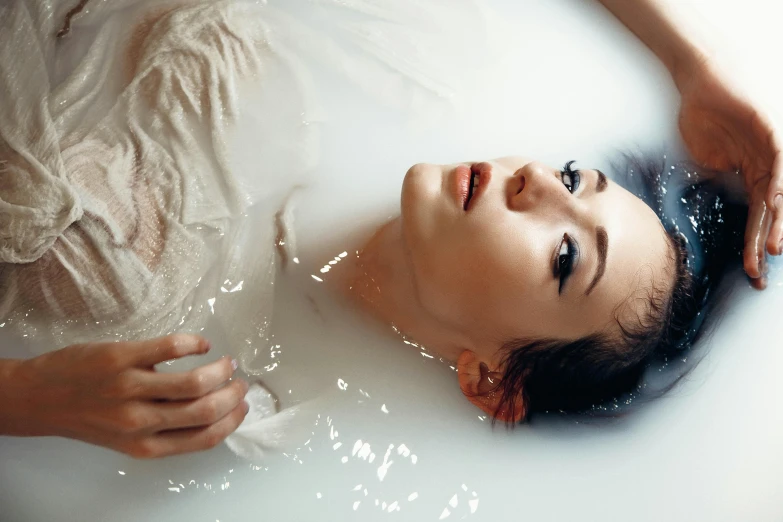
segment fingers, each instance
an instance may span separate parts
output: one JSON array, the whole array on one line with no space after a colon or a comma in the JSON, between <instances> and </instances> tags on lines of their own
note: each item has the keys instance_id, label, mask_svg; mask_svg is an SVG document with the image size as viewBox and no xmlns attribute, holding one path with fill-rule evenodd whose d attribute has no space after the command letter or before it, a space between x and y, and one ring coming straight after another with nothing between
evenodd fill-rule
<instances>
[{"instance_id":1,"label":"fingers","mask_svg":"<svg viewBox=\"0 0 783 522\"><path fill-rule=\"evenodd\" d=\"M754 109L754 115L751 123L754 139L754 145L748 159L751 165L755 166L752 184L760 183L763 179L766 186L766 192L763 196L767 207L773 214L768 236L764 239L766 251L773 256L782 254L781 243L783 236L783 145L780 134L772 120L763 112Z\"/></svg>"},{"instance_id":2,"label":"fingers","mask_svg":"<svg viewBox=\"0 0 783 522\"><path fill-rule=\"evenodd\" d=\"M759 290L764 290L767 286L767 276L763 276L756 279L751 279L751 285L754 289Z\"/></svg>"},{"instance_id":3,"label":"fingers","mask_svg":"<svg viewBox=\"0 0 783 522\"><path fill-rule=\"evenodd\" d=\"M146 459L212 448L221 442L241 424L249 408L244 398L248 389L248 384L241 380L236 380L223 387L195 400L187 401L155 403L151 402L130 404L124 411L118 434L125 438L125 442L109 445L134 457Z\"/></svg>"},{"instance_id":4,"label":"fingers","mask_svg":"<svg viewBox=\"0 0 783 522\"><path fill-rule=\"evenodd\" d=\"M222 442L225 438L236 430L245 418L248 408L247 404L243 401L226 415L215 423L205 427L163 432L140 441L130 452L133 456L140 458L152 458L205 450L213 448Z\"/></svg>"},{"instance_id":5,"label":"fingers","mask_svg":"<svg viewBox=\"0 0 783 522\"><path fill-rule=\"evenodd\" d=\"M771 217L771 213L767 212L766 206L763 199L753 194L751 197L751 201L744 239L743 264L745 271L750 278L755 280L759 278L763 275L765 254L764 247Z\"/></svg>"},{"instance_id":6,"label":"fingers","mask_svg":"<svg viewBox=\"0 0 783 522\"><path fill-rule=\"evenodd\" d=\"M771 173L771 178L766 195L767 205L772 211L774 216L766 243L766 250L772 255L781 255L783 252L783 154L778 146Z\"/></svg>"},{"instance_id":7,"label":"fingers","mask_svg":"<svg viewBox=\"0 0 783 522\"><path fill-rule=\"evenodd\" d=\"M163 431L212 425L227 415L243 402L248 389L247 383L242 380L236 380L223 387L195 400L189 401L160 403L154 406L158 410L163 421L163 425L156 431Z\"/></svg>"},{"instance_id":8,"label":"fingers","mask_svg":"<svg viewBox=\"0 0 783 522\"><path fill-rule=\"evenodd\" d=\"M132 398L154 400L178 400L195 399L203 397L228 382L236 369L236 363L229 357L223 357L215 361L187 372L177 373L162 373L139 369L127 372L126 380L133 381L129 387L133 392Z\"/></svg>"},{"instance_id":9,"label":"fingers","mask_svg":"<svg viewBox=\"0 0 783 522\"><path fill-rule=\"evenodd\" d=\"M111 365L117 368L126 368L134 366L148 368L165 361L176 359L190 355L199 355L207 353L210 348L208 341L200 336L185 334L177 334L155 339L137 342L119 342L106 345L105 355L109 360Z\"/></svg>"}]
</instances>

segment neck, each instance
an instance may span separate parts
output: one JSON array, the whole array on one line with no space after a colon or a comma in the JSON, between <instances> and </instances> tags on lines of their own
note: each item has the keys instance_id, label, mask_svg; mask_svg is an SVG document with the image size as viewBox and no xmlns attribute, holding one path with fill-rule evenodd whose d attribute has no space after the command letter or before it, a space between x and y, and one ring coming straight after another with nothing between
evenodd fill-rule
<instances>
[{"instance_id":1,"label":"neck","mask_svg":"<svg viewBox=\"0 0 783 522\"><path fill-rule=\"evenodd\" d=\"M420 345L450 359L455 359L458 353L449 347L457 345L449 332L439 331L438 324L422 306L417 296L413 272L408 258L405 254L401 221L398 217L379 228L361 250L340 267L336 280L340 290L352 301L378 320L390 325L399 333L415 341Z\"/></svg>"}]
</instances>

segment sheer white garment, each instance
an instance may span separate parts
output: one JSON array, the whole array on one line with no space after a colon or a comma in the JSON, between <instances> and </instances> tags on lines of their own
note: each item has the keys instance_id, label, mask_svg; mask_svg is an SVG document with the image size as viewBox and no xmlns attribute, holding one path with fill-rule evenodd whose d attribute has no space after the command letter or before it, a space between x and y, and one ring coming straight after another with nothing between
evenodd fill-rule
<instances>
[{"instance_id":1,"label":"sheer white garment","mask_svg":"<svg viewBox=\"0 0 783 522\"><path fill-rule=\"evenodd\" d=\"M0 6L0 323L38 342L31 350L54 349L75 342L148 338L176 331L200 331L212 315L223 327L231 351L247 373L264 373L251 363L256 353L268 352L276 258L274 218L293 186L305 182L317 159L315 87L305 63L327 65L379 100L420 116L453 101L454 86L469 81L471 60L482 36L472 0L270 0L263 2L179 0L174 2L131 0L89 0L64 38L55 37L73 4L46 0L13 0ZM253 459L282 444L296 408L276 414L274 398L261 387L252 388L253 411L228 444L237 454ZM257 128L241 127L259 167L248 172L233 167L230 144L241 114L256 111ZM271 82L279 85L276 93L258 96Z\"/></svg>"},{"instance_id":2,"label":"sheer white garment","mask_svg":"<svg viewBox=\"0 0 783 522\"><path fill-rule=\"evenodd\" d=\"M0 263L0 318L15 314L22 329L43 328L70 332L63 341L112 336L130 337L156 335L174 330L193 305L193 289L220 256L219 239L232 231L232 221L245 210L246 200L228 165L225 141L228 126L237 114L237 80L261 74L264 43L260 24L249 23L248 6L223 2L174 6L157 5L140 13L115 4L105 13L86 13L103 19L82 57L62 80L57 82L57 47L70 42L53 38L63 20L49 3L28 1L5 6L0 13L0 91L6 103L0 104Z\"/></svg>"},{"instance_id":3,"label":"sheer white garment","mask_svg":"<svg viewBox=\"0 0 783 522\"><path fill-rule=\"evenodd\" d=\"M253 306L258 319L242 333L244 350L249 350L271 319L274 243L272 217L286 193L315 162L315 128L301 123L319 119L310 101L315 90L301 58L329 65L381 100L419 113L452 97L451 85L466 81L465 65L479 39L472 2L406 0L389 5L381 0L272 0L260 3L221 1L144 2L135 0L89 1L65 38L55 38L72 3L47 0L13 0L0 6L0 186L0 322L15 327L31 338L50 339L49 349L76 341L149 337L179 330L201 330L218 294L229 293L240 282L256 277L256 295L226 295L223 317L231 318L231 308ZM286 99L273 104L275 121L267 122L267 141L258 143L258 153L274 169L239 177L233 172L226 144L239 111L242 85L263 90L269 75L284 71L291 80ZM243 215L254 200L264 203L250 231ZM269 189L270 175L283 182Z\"/></svg>"}]
</instances>

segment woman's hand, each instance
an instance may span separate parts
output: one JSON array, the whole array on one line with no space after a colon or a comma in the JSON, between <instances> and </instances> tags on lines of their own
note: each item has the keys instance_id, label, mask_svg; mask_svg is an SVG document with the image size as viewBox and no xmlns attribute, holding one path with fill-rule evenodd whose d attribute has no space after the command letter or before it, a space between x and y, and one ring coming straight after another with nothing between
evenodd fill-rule
<instances>
[{"instance_id":1,"label":"woman's hand","mask_svg":"<svg viewBox=\"0 0 783 522\"><path fill-rule=\"evenodd\" d=\"M766 114L742 92L730 76L720 71L711 58L706 36L712 32L699 24L699 15L687 3L674 0L599 0L657 56L670 72L681 94L682 102L679 121L682 136L693 158L704 166L722 172L738 172L742 174L749 199L749 218L745 236L744 269L758 287L764 287L765 253L780 255L783 236L783 159L781 151L781 137Z\"/></svg>"},{"instance_id":2,"label":"woman's hand","mask_svg":"<svg viewBox=\"0 0 783 522\"><path fill-rule=\"evenodd\" d=\"M783 251L783 159L781 136L767 115L746 96L731 78L706 59L679 80L675 79L682 96L679 124L684 141L694 159L705 167L724 172L741 172L749 200L749 211L743 258L745 271L753 280L757 289L766 286L765 274L766 270L765 251L772 255L780 255Z\"/></svg>"},{"instance_id":3,"label":"woman's hand","mask_svg":"<svg viewBox=\"0 0 783 522\"><path fill-rule=\"evenodd\" d=\"M247 413L247 405L243 399L248 388L243 380L230 380L236 366L228 357L183 373L159 373L154 370L154 364L191 355L205 354L209 349L208 341L193 335L175 335L149 341L86 344L72 346L28 360L17 361L0 384L0 398L7 406L0 406L0 432L15 435L54 435L72 438L113 449L140 458L152 458L213 448L238 427Z\"/></svg>"}]
</instances>

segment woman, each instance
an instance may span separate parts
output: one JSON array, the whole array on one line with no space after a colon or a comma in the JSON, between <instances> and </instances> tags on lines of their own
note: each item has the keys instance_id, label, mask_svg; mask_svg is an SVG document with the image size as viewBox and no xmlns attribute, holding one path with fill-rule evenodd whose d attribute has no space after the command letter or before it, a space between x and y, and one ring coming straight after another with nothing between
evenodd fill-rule
<instances>
[{"instance_id":1,"label":"woman","mask_svg":"<svg viewBox=\"0 0 783 522\"><path fill-rule=\"evenodd\" d=\"M459 384L470 401L503 421L518 421L532 410L559 404L579 409L583 403L627 388L655 346L680 337L679 310L689 284L680 244L664 231L657 217L639 200L592 169L551 168L524 158L503 158L495 161L439 167L419 165L409 171L403 188L401 217L379 230L347 276L360 299L379 317L446 357L457 360ZM5 360L1 367L6 398L0 411L2 432L17 435L64 435L109 447L145 458L212 447L237 427L246 411L241 399L247 388L238 381L223 387L235 367L226 359L184 374L162 375L149 370L157 362L207 351L208 343L196 337L178 336L155 341L75 346L25 361ZM747 274L762 285L764 252L780 255L783 217L776 204L782 188L779 141L771 125L734 88L691 35L685 21L655 0L628 2L604 0L604 4L649 46L668 67L682 95L681 131L696 161L714 170L741 170L751 199L744 262ZM573 382L579 368L599 368L568 392L558 395L557 382ZM580 352L579 365L565 356Z\"/></svg>"},{"instance_id":2,"label":"woman","mask_svg":"<svg viewBox=\"0 0 783 522\"><path fill-rule=\"evenodd\" d=\"M672 294L683 284L684 263L680 247L664 230L656 214L639 199L596 170L574 169L571 162L559 170L525 158L509 157L479 164L439 167L421 164L410 169L403 186L401 218L385 226L366 247L358 282L352 284L378 315L418 342L457 362L460 387L469 400L499 420L518 422L528 410L525 380L536 377L520 358L552 356L569 376L557 388L552 370L542 384L551 392L540 398L558 409L576 406L559 401L554 395L571 395L570 400L590 404L605 400L607 381L644 359L649 348L638 346L635 336L650 336L655 346L667 319ZM577 351L583 359L584 372L572 368L576 361L566 361L566 353ZM595 382L574 382L584 377ZM469 192L466 185L471 179L474 185ZM603 365L619 367L602 370ZM518 373L513 383L510 373Z\"/></svg>"}]
</instances>

